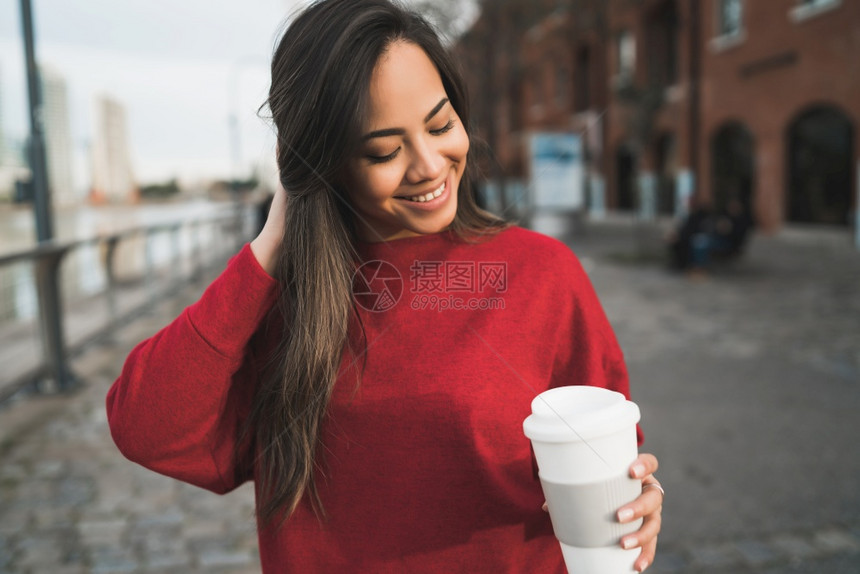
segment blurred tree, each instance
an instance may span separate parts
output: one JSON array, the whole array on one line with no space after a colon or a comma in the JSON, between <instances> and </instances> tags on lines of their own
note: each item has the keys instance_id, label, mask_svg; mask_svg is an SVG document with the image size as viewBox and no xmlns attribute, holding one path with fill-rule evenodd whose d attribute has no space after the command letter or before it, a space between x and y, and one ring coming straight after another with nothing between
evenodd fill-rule
<instances>
[{"instance_id":1,"label":"blurred tree","mask_svg":"<svg viewBox=\"0 0 860 574\"><path fill-rule=\"evenodd\" d=\"M458 49L464 61L464 66L471 77L469 82L474 105L474 123L485 144L482 148L488 179L496 185L502 214L528 216L528 213L511 214L517 207L507 184L510 170L521 170L522 166L502 165L495 151L500 149L502 132L497 124L500 117L509 117L508 131L520 131L520 110L523 85L529 72L523 63L522 42L527 33L552 13L565 9L565 0L476 0L480 13L474 25L460 37Z\"/></svg>"},{"instance_id":2,"label":"blurred tree","mask_svg":"<svg viewBox=\"0 0 860 574\"><path fill-rule=\"evenodd\" d=\"M449 43L453 43L471 24L472 17L476 9L476 0L411 0L412 7L423 15L445 36Z\"/></svg>"},{"instance_id":3,"label":"blurred tree","mask_svg":"<svg viewBox=\"0 0 860 574\"><path fill-rule=\"evenodd\" d=\"M640 86L633 83L619 85L615 91L616 96L620 102L626 106L626 122L629 145L636 156L641 156L654 139L656 118L665 101L665 90L662 86L651 84Z\"/></svg>"},{"instance_id":4,"label":"blurred tree","mask_svg":"<svg viewBox=\"0 0 860 574\"><path fill-rule=\"evenodd\" d=\"M142 186L140 189L140 197L146 199L161 199L176 195L180 192L180 188L176 179L174 178L167 182Z\"/></svg>"}]
</instances>

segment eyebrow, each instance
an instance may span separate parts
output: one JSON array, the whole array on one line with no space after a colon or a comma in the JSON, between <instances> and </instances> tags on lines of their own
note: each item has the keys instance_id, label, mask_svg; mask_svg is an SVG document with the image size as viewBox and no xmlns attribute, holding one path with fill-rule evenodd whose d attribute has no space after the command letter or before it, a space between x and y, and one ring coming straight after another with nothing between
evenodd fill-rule
<instances>
[{"instance_id":1,"label":"eyebrow","mask_svg":"<svg viewBox=\"0 0 860 574\"><path fill-rule=\"evenodd\" d=\"M362 141L366 141L374 138L385 137L396 135L404 135L406 131L401 128L388 128L370 132L362 137ZM424 121L425 125L449 102L448 98L444 98L439 101L429 113L425 116Z\"/></svg>"}]
</instances>

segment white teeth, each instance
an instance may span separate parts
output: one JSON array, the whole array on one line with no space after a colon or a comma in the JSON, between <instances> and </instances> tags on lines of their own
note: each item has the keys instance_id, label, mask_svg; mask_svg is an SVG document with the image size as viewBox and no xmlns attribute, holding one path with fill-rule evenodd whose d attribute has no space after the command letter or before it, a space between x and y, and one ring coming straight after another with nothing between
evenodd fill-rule
<instances>
[{"instance_id":1,"label":"white teeth","mask_svg":"<svg viewBox=\"0 0 860 574\"><path fill-rule=\"evenodd\" d=\"M445 188L445 182L441 186L434 191L423 196L407 197L403 198L410 201L419 202L426 202L436 198L440 196L443 192Z\"/></svg>"}]
</instances>

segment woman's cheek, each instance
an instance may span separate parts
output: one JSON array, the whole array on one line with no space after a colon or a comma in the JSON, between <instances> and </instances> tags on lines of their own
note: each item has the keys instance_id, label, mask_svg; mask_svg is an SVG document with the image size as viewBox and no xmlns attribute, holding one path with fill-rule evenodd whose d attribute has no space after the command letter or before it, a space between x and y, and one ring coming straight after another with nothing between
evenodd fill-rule
<instances>
[{"instance_id":1,"label":"woman's cheek","mask_svg":"<svg viewBox=\"0 0 860 574\"><path fill-rule=\"evenodd\" d=\"M468 136L465 130L461 126L458 130L457 155L462 156L464 162L470 148L470 141Z\"/></svg>"},{"instance_id":2,"label":"woman's cheek","mask_svg":"<svg viewBox=\"0 0 860 574\"><path fill-rule=\"evenodd\" d=\"M368 188L371 194L375 197L382 199L386 198L394 194L397 190L402 179L398 174L399 170L393 166L388 166L379 170L370 177L368 181Z\"/></svg>"}]
</instances>

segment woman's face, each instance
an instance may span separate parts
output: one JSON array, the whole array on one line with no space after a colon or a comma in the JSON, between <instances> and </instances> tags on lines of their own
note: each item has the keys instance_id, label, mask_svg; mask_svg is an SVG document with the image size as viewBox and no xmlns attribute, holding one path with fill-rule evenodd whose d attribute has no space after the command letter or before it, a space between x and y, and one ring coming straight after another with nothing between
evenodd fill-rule
<instances>
[{"instance_id":1,"label":"woman's face","mask_svg":"<svg viewBox=\"0 0 860 574\"><path fill-rule=\"evenodd\" d=\"M453 221L457 207L457 190L466 166L469 140L465 129L448 99L439 74L432 62L422 49L409 42L397 41L392 43L376 65L370 82L368 114L358 152L348 162L345 179L346 189L355 211L359 238L373 242L439 232Z\"/></svg>"}]
</instances>

